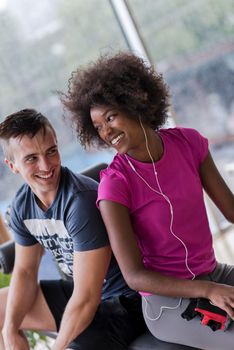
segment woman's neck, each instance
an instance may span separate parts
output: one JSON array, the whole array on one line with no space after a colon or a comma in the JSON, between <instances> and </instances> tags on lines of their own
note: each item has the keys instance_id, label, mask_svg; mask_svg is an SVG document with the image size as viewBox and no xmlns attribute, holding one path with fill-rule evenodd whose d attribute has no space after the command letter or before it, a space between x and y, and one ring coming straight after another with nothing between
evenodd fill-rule
<instances>
[{"instance_id":1,"label":"woman's neck","mask_svg":"<svg viewBox=\"0 0 234 350\"><path fill-rule=\"evenodd\" d=\"M136 152L129 153L130 156L142 162L148 163L155 162L161 159L164 150L163 148L163 144L161 139L157 132L156 132L152 129L148 127L145 127L145 132L142 139L142 143L141 144Z\"/></svg>"}]
</instances>

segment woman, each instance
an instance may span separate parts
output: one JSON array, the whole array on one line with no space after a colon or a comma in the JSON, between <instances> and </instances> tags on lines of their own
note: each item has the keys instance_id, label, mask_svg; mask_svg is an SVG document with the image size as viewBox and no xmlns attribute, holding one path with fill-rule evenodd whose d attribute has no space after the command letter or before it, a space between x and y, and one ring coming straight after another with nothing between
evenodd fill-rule
<instances>
[{"instance_id":1,"label":"woman","mask_svg":"<svg viewBox=\"0 0 234 350\"><path fill-rule=\"evenodd\" d=\"M96 144L114 148L117 153L109 167L102 172L97 202L107 229L112 248L125 278L130 287L141 292L143 296L143 307L146 323L151 332L159 339L204 349L233 349L234 329L232 325L227 332L219 331L213 333L209 327L202 326L198 317L188 322L181 317L181 313L187 308L191 298L205 298L225 311L234 320L234 267L216 262L203 196L203 188L230 222L234 223L234 195L227 186L218 171L209 152L207 140L194 129L182 128L163 129L169 105L169 91L161 75L157 74L152 68L145 65L143 60L130 53L120 53L111 57L102 57L90 66L72 73L68 93L62 96L63 104L71 113L81 143L85 146Z\"/></svg>"}]
</instances>

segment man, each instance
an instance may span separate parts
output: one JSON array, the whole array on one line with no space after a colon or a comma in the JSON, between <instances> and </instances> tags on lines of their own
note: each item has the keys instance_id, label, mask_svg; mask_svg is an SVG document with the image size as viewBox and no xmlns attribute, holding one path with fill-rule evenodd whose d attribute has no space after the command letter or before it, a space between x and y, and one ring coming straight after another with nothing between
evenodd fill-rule
<instances>
[{"instance_id":1,"label":"man","mask_svg":"<svg viewBox=\"0 0 234 350\"><path fill-rule=\"evenodd\" d=\"M96 199L97 182L81 175L76 175L68 169L61 166L55 131L49 122L43 115L32 109L26 109L8 116L0 125L0 136L5 156L5 162L13 173L22 175L25 183L18 191L13 201L11 211L11 225L16 243L16 251L15 264L10 287L0 290L0 326L2 330L2 339L0 339L0 350L14 349L21 350L30 349L22 329L57 331L58 335L52 350L73 349L89 350L98 348L111 350L126 349L128 344L146 329L141 314L141 305L139 295L127 287L112 256L106 232L95 203ZM62 271L73 278L69 281L37 281L38 269L43 251L43 247L51 251Z\"/></svg>"}]
</instances>

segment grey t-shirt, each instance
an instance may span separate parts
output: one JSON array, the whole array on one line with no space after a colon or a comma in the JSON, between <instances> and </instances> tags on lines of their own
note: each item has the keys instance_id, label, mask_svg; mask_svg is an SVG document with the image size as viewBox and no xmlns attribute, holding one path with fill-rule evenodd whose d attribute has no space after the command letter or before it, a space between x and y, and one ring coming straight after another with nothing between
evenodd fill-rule
<instances>
[{"instance_id":1,"label":"grey t-shirt","mask_svg":"<svg viewBox=\"0 0 234 350\"><path fill-rule=\"evenodd\" d=\"M62 167L60 183L56 198L48 210L44 211L37 205L36 198L30 187L25 183L18 191L12 204L10 225L14 233L15 241L21 245L26 246L30 246L39 243L47 249L51 251L61 270L68 276L72 276L73 272L73 251L86 251L95 249L109 245L108 237L99 212L96 206L97 190L98 184L93 180L87 177L75 174L67 168ZM115 259L113 256L103 285L103 299L116 295L124 294L128 294L132 292L127 286L121 274Z\"/></svg>"}]
</instances>

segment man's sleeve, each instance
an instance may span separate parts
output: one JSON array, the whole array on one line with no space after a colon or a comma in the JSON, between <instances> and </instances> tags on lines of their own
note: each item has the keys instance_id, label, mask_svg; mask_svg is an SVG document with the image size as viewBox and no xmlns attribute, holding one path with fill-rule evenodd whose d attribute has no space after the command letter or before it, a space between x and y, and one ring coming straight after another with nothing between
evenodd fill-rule
<instances>
[{"instance_id":1,"label":"man's sleeve","mask_svg":"<svg viewBox=\"0 0 234 350\"><path fill-rule=\"evenodd\" d=\"M11 229L14 236L15 241L19 244L25 246L30 246L35 244L38 243L37 241L30 233L27 229L20 215L20 208L17 208L17 203L13 202L11 207L10 210L10 229Z\"/></svg>"},{"instance_id":2,"label":"man's sleeve","mask_svg":"<svg viewBox=\"0 0 234 350\"><path fill-rule=\"evenodd\" d=\"M66 221L66 226L68 231L72 237L75 251L86 251L100 248L109 245L109 242L105 227L103 222L99 211L96 206L97 191L90 190L79 193L75 196L73 198Z\"/></svg>"}]
</instances>

